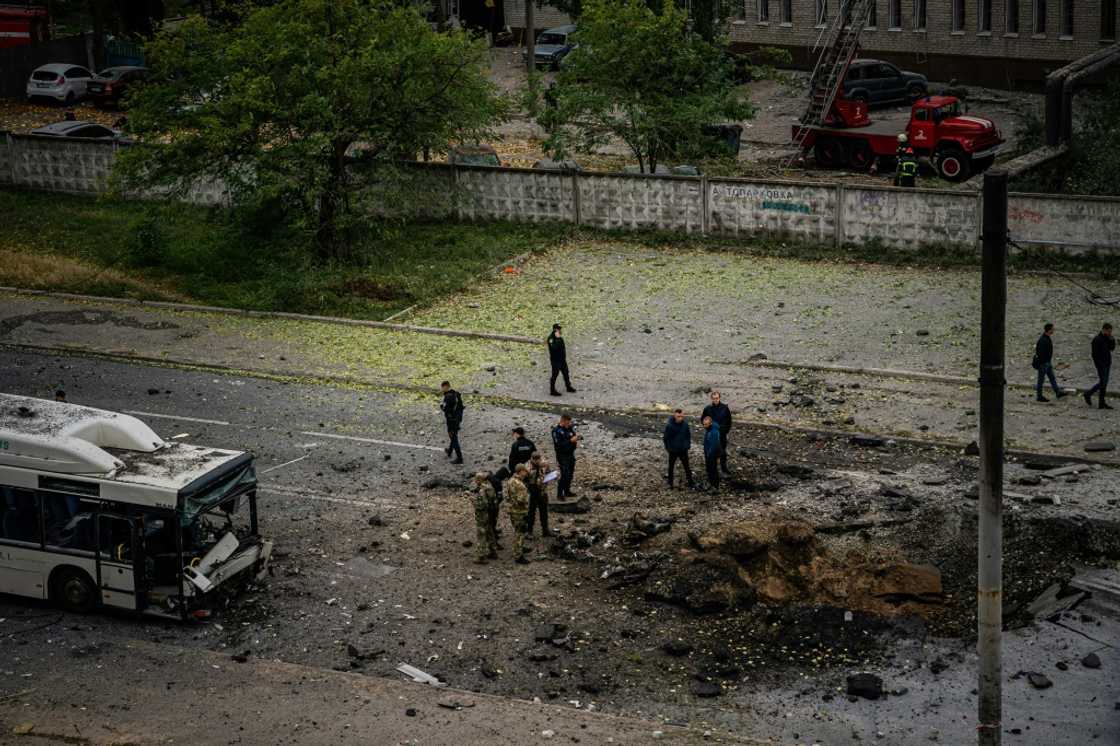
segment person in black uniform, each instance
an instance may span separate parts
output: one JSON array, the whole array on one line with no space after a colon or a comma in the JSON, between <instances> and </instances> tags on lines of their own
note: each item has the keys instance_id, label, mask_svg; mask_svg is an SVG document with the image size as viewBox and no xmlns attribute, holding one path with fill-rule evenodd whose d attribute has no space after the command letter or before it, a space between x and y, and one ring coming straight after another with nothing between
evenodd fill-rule
<instances>
[{"instance_id":1,"label":"person in black uniform","mask_svg":"<svg viewBox=\"0 0 1120 746\"><path fill-rule=\"evenodd\" d=\"M1116 345L1111 324L1106 323L1102 327L1101 331L1092 341L1091 349L1092 357L1098 376L1098 382L1090 389L1083 394L1086 403L1091 407L1093 393L1099 392L1099 401L1098 408L1103 409L1113 409L1106 402L1106 389L1109 381L1112 353L1115 349Z\"/></svg>"},{"instance_id":2,"label":"person in black uniform","mask_svg":"<svg viewBox=\"0 0 1120 746\"><path fill-rule=\"evenodd\" d=\"M524 428L517 427L512 430L513 441L508 460L508 468L512 474L517 464L528 463L533 453L536 449L535 444L525 436Z\"/></svg>"},{"instance_id":3,"label":"person in black uniform","mask_svg":"<svg viewBox=\"0 0 1120 746\"><path fill-rule=\"evenodd\" d=\"M451 387L449 381L442 381L441 386L443 397L440 407L443 412L446 422L447 430L450 440L449 446L444 449L446 455L451 456L453 452L456 456L451 463L458 464L463 464L462 455L458 435L462 422L464 407L461 395Z\"/></svg>"},{"instance_id":4,"label":"person in black uniform","mask_svg":"<svg viewBox=\"0 0 1120 746\"><path fill-rule=\"evenodd\" d=\"M724 474L730 474L727 464L728 435L732 426L732 418L731 411L727 405L721 402L721 393L713 390L710 395L711 404L705 407L700 418L709 417L719 427L720 444L719 465Z\"/></svg>"},{"instance_id":5,"label":"person in black uniform","mask_svg":"<svg viewBox=\"0 0 1120 746\"><path fill-rule=\"evenodd\" d=\"M1053 323L1045 323L1043 332L1036 343L1035 353L1032 365L1037 372L1036 389L1036 400L1040 402L1050 401L1042 394L1044 383L1048 376L1051 387L1057 398L1061 398L1067 394L1058 384L1054 373L1053 360L1053 344L1052 337L1055 329Z\"/></svg>"},{"instance_id":6,"label":"person in black uniform","mask_svg":"<svg viewBox=\"0 0 1120 746\"><path fill-rule=\"evenodd\" d=\"M557 499L577 497L571 490L576 460L575 453L581 438L574 430L571 415L563 414L560 419L559 423L552 431L552 438L560 472L557 491Z\"/></svg>"},{"instance_id":7,"label":"person in black uniform","mask_svg":"<svg viewBox=\"0 0 1120 746\"><path fill-rule=\"evenodd\" d=\"M550 394L554 396L562 396L556 388L556 383L558 376L562 375L568 392L573 393L577 391L571 385L569 370L566 359L566 352L565 343L562 337L560 324L554 324L552 331L547 340L551 368L550 389Z\"/></svg>"}]
</instances>

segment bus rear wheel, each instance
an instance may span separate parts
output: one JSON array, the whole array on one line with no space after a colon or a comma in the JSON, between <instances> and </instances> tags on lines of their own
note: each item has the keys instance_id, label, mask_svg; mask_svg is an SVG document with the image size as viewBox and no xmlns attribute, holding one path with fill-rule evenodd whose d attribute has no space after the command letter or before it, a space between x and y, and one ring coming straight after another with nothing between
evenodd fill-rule
<instances>
[{"instance_id":1,"label":"bus rear wheel","mask_svg":"<svg viewBox=\"0 0 1120 746\"><path fill-rule=\"evenodd\" d=\"M55 573L51 585L51 599L68 611L82 613L91 611L97 606L97 589L87 573L77 568L62 568Z\"/></svg>"}]
</instances>

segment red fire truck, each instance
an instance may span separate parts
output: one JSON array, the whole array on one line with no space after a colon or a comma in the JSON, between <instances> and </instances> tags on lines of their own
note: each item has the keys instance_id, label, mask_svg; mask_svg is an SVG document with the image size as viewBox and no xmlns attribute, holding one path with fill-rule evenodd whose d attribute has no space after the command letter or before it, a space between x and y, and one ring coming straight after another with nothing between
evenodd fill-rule
<instances>
[{"instance_id":1,"label":"red fire truck","mask_svg":"<svg viewBox=\"0 0 1120 746\"><path fill-rule=\"evenodd\" d=\"M50 25L48 9L44 6L0 4L0 48L5 48L32 45L47 41L50 37Z\"/></svg>"}]
</instances>

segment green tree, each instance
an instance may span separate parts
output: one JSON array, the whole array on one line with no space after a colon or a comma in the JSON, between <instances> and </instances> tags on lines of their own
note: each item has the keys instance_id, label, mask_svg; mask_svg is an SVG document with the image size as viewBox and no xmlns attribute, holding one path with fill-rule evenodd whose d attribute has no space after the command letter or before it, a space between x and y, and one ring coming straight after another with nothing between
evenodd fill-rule
<instances>
[{"instance_id":1,"label":"green tree","mask_svg":"<svg viewBox=\"0 0 1120 746\"><path fill-rule=\"evenodd\" d=\"M320 260L346 257L345 229L369 214L366 199L372 191L396 208L406 201L386 187L404 178L393 164L426 148L442 149L452 142L480 139L503 116L507 106L487 77L488 54L485 43L462 32L435 33L414 6L362 0L282 0L274 6L249 8L241 23L217 25L197 16L159 37L146 49L153 80L130 99L129 128L142 144L123 150L113 175L121 190L153 190L180 196L199 181L222 180L236 205L282 206L289 220L312 237Z\"/></svg>"},{"instance_id":2,"label":"green tree","mask_svg":"<svg viewBox=\"0 0 1120 746\"><path fill-rule=\"evenodd\" d=\"M703 131L704 126L750 117L750 104L740 99L731 78L731 61L723 48L690 31L686 13L671 2L655 13L643 0L587 0L576 37L577 48L568 56L538 120L551 134L544 147L558 159L574 151L587 151L618 138L627 145L643 172L653 172L666 157L696 158L710 146L711 140Z\"/></svg>"},{"instance_id":3,"label":"green tree","mask_svg":"<svg viewBox=\"0 0 1120 746\"><path fill-rule=\"evenodd\" d=\"M1097 195L1120 195L1120 179L1116 179L1120 166L1120 127L1116 126L1120 118L1120 80L1114 78L1099 94L1084 105L1084 115L1080 124L1076 126L1071 145L1073 158L1068 164L1066 193Z\"/></svg>"}]
</instances>

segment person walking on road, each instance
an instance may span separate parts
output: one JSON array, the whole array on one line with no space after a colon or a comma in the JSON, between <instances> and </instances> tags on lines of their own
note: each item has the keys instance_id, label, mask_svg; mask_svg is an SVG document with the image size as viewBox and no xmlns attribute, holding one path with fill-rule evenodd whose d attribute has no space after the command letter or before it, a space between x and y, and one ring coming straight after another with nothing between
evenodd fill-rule
<instances>
[{"instance_id":1,"label":"person walking on road","mask_svg":"<svg viewBox=\"0 0 1120 746\"><path fill-rule=\"evenodd\" d=\"M680 461L683 467L688 488L692 489L695 485L689 463L689 452L691 445L691 432L682 410L678 408L669 419L665 427L663 437L664 445L668 455L668 485L670 489L674 489L674 474L676 462Z\"/></svg>"},{"instance_id":2,"label":"person walking on road","mask_svg":"<svg viewBox=\"0 0 1120 746\"><path fill-rule=\"evenodd\" d=\"M720 475L717 464L721 449L721 435L719 425L713 421L711 416L705 415L701 421L706 431L703 443L707 478L710 489L717 490L720 484Z\"/></svg>"},{"instance_id":3,"label":"person walking on road","mask_svg":"<svg viewBox=\"0 0 1120 746\"><path fill-rule=\"evenodd\" d=\"M511 431L513 440L508 460L508 469L512 472L515 468L517 464L529 462L532 455L536 450L535 444L525 436L525 430L521 427L516 427Z\"/></svg>"},{"instance_id":4,"label":"person walking on road","mask_svg":"<svg viewBox=\"0 0 1120 746\"><path fill-rule=\"evenodd\" d=\"M463 460L458 436L463 418L464 406L461 395L451 387L449 381L442 381L441 388L443 397L440 407L444 415L450 441L449 446L444 449L446 455L450 457L454 453L455 457L451 463L456 464L462 464Z\"/></svg>"},{"instance_id":5,"label":"person walking on road","mask_svg":"<svg viewBox=\"0 0 1120 746\"><path fill-rule=\"evenodd\" d=\"M1091 350L1093 362L1098 376L1098 382L1090 389L1083 394L1086 404L1092 407L1092 394L1099 392L1098 407L1102 409L1113 409L1106 402L1106 391L1109 380L1112 355L1116 345L1111 324L1105 323L1100 331L1092 341Z\"/></svg>"},{"instance_id":6,"label":"person walking on road","mask_svg":"<svg viewBox=\"0 0 1120 746\"><path fill-rule=\"evenodd\" d=\"M1057 383L1053 366L1053 344L1052 337L1055 329L1053 323L1045 323L1043 333L1037 341L1032 366L1037 370L1036 393L1036 401L1043 402L1049 401L1042 393L1045 380L1048 378L1052 389L1057 398L1061 398L1067 394Z\"/></svg>"},{"instance_id":7,"label":"person walking on road","mask_svg":"<svg viewBox=\"0 0 1120 746\"><path fill-rule=\"evenodd\" d=\"M712 391L710 395L711 404L705 407L702 413L702 417L710 417L717 426L721 442L721 450L719 456L720 467L724 474L730 474L727 464L728 437L732 426L732 417L730 408L721 401L721 395L719 391Z\"/></svg>"},{"instance_id":8,"label":"person walking on road","mask_svg":"<svg viewBox=\"0 0 1120 746\"><path fill-rule=\"evenodd\" d=\"M496 510L498 501L496 492L491 482L491 475L487 472L477 472L473 478L473 498L476 527L476 564L485 564L488 559L496 559L498 546L494 528L491 522L491 514Z\"/></svg>"},{"instance_id":9,"label":"person walking on road","mask_svg":"<svg viewBox=\"0 0 1120 746\"><path fill-rule=\"evenodd\" d=\"M575 393L576 389L572 387L566 356L566 349L564 340L562 336L562 328L560 324L554 324L550 335L547 340L551 369L550 386L550 395L555 396L562 396L556 388L557 377L562 374L566 389L570 393Z\"/></svg>"},{"instance_id":10,"label":"person walking on road","mask_svg":"<svg viewBox=\"0 0 1120 746\"><path fill-rule=\"evenodd\" d=\"M526 523L526 533L532 537L535 517L539 513L542 538L552 537L548 524L548 503L547 486L544 481L549 471L549 465L543 458L542 454L534 452L529 462L529 472L527 485L529 492L529 505Z\"/></svg>"},{"instance_id":11,"label":"person walking on road","mask_svg":"<svg viewBox=\"0 0 1120 746\"><path fill-rule=\"evenodd\" d=\"M558 465L560 472L557 494L558 499L577 497L571 490L571 485L573 480L576 460L576 450L581 439L574 429L571 416L566 413L560 416L559 424L552 429L552 437Z\"/></svg>"},{"instance_id":12,"label":"person walking on road","mask_svg":"<svg viewBox=\"0 0 1120 746\"><path fill-rule=\"evenodd\" d=\"M529 561L525 558L526 546L527 515L529 507L529 493L526 485L529 475L528 467L524 464L518 464L505 487L505 498L512 526L515 533L514 544L514 558L516 563L525 564Z\"/></svg>"}]
</instances>

